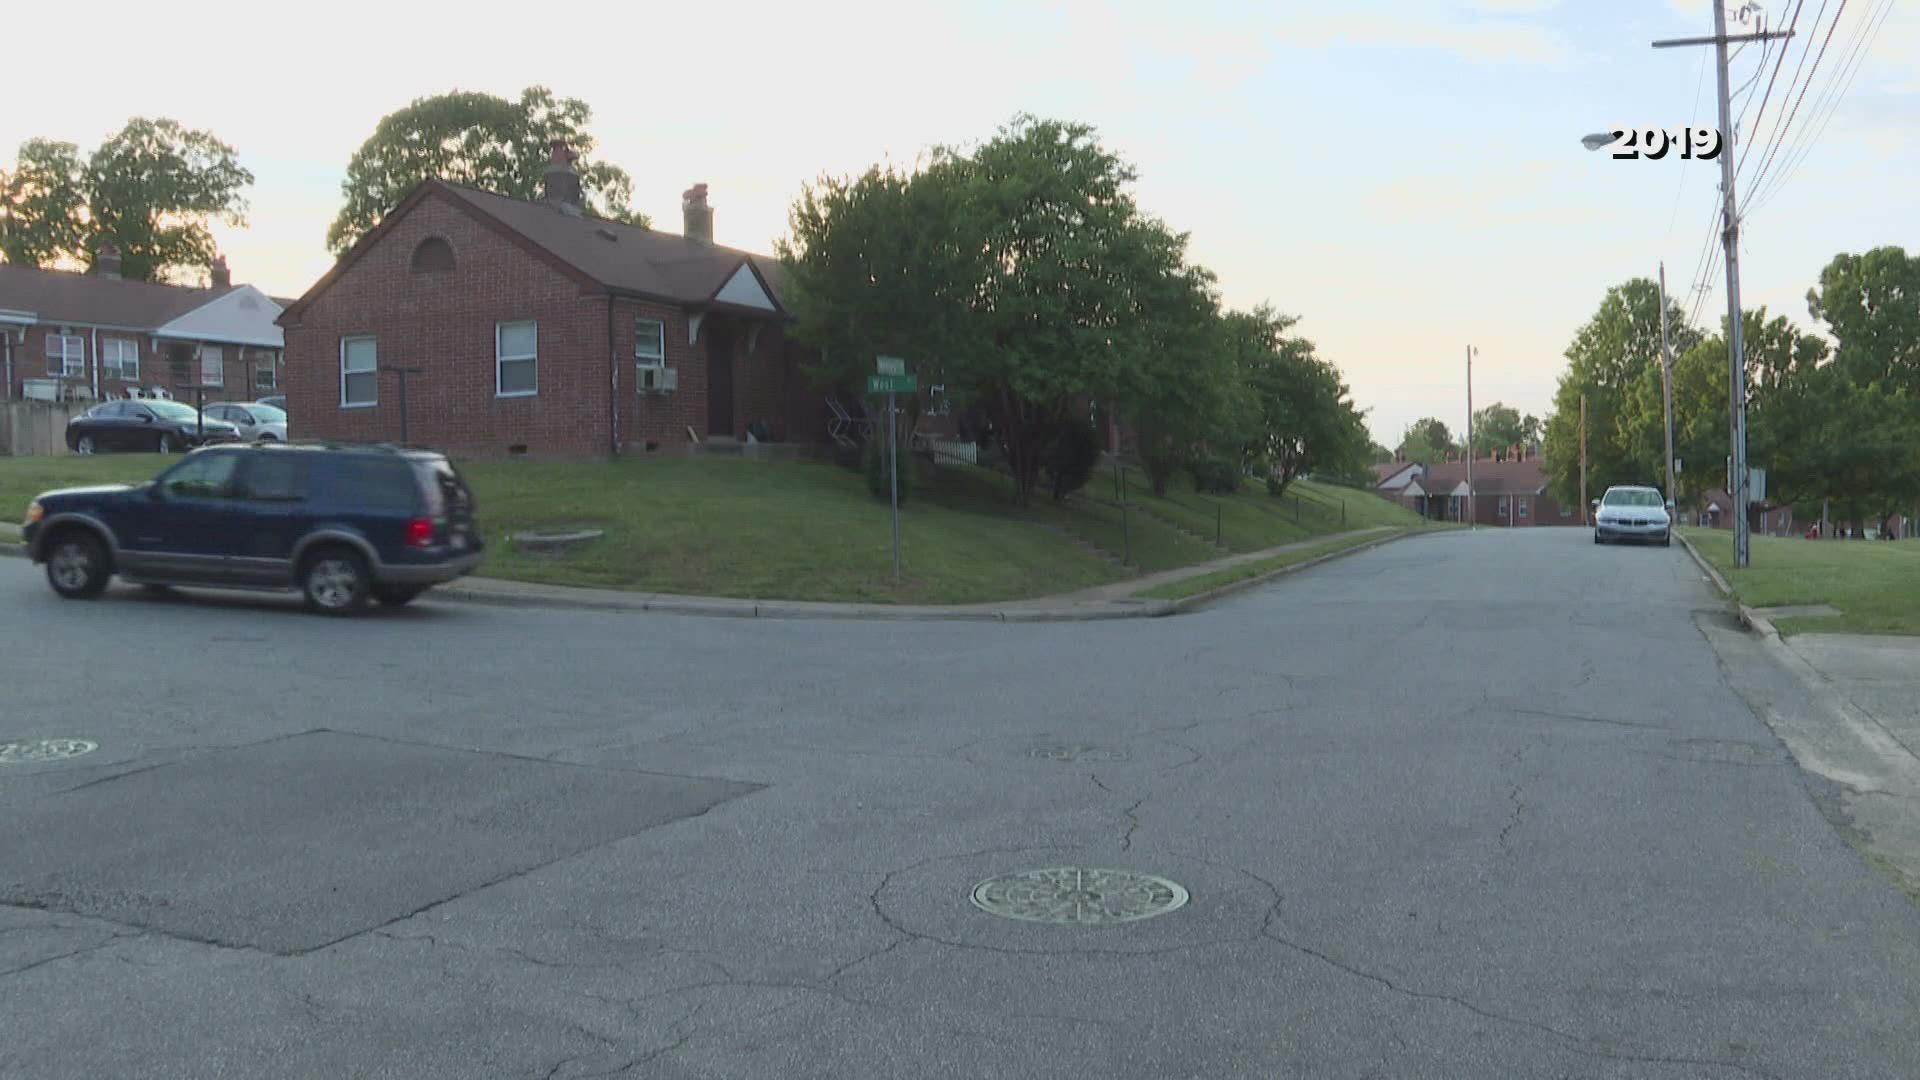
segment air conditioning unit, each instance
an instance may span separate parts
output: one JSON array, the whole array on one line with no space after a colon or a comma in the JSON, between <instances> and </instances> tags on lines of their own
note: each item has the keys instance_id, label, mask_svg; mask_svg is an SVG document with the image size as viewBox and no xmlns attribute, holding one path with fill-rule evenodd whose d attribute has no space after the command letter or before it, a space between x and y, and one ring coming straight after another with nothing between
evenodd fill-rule
<instances>
[{"instance_id":1,"label":"air conditioning unit","mask_svg":"<svg viewBox=\"0 0 1920 1080\"><path fill-rule=\"evenodd\" d=\"M639 387L642 392L653 393L662 393L676 391L678 386L678 374L676 368L667 367L646 366L639 368Z\"/></svg>"}]
</instances>

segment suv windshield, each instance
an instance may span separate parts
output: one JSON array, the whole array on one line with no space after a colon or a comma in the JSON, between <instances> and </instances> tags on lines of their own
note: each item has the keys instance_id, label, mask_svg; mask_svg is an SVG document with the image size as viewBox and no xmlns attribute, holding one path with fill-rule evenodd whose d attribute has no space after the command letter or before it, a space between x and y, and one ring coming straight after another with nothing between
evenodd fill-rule
<instances>
[{"instance_id":1,"label":"suv windshield","mask_svg":"<svg viewBox=\"0 0 1920 1080\"><path fill-rule=\"evenodd\" d=\"M1606 493L1602 505L1617 507L1659 507L1664 505L1659 493L1649 489L1617 489Z\"/></svg>"},{"instance_id":2,"label":"suv windshield","mask_svg":"<svg viewBox=\"0 0 1920 1080\"><path fill-rule=\"evenodd\" d=\"M275 406L259 403L255 403L250 405L239 407L250 413L256 423L278 423L287 421L287 413Z\"/></svg>"}]
</instances>

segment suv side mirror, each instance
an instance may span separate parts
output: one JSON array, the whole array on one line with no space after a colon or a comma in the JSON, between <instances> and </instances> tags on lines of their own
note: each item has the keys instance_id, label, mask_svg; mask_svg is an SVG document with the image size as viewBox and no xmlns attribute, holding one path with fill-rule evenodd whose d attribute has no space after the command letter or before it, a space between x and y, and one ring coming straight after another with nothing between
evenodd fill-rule
<instances>
[{"instance_id":1,"label":"suv side mirror","mask_svg":"<svg viewBox=\"0 0 1920 1080\"><path fill-rule=\"evenodd\" d=\"M1600 499L1594 499L1590 501L1590 509L1596 512L1600 506Z\"/></svg>"},{"instance_id":2,"label":"suv side mirror","mask_svg":"<svg viewBox=\"0 0 1920 1080\"><path fill-rule=\"evenodd\" d=\"M139 416L140 421L143 423L151 423L155 420L151 413L142 412Z\"/></svg>"},{"instance_id":3,"label":"suv side mirror","mask_svg":"<svg viewBox=\"0 0 1920 1080\"><path fill-rule=\"evenodd\" d=\"M1675 508L1675 504L1673 500L1670 499L1665 501L1664 506L1666 511L1670 514L1674 512Z\"/></svg>"}]
</instances>

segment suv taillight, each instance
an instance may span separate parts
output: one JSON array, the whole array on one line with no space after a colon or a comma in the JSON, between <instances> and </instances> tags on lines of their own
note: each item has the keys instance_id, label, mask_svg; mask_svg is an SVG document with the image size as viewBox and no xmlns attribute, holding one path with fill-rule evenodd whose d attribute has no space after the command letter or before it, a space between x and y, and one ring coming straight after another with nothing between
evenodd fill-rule
<instances>
[{"instance_id":1,"label":"suv taillight","mask_svg":"<svg viewBox=\"0 0 1920 1080\"><path fill-rule=\"evenodd\" d=\"M405 543L410 546L417 547L427 547L432 545L434 540L434 525L431 519L425 518L417 518L409 521L405 529Z\"/></svg>"}]
</instances>

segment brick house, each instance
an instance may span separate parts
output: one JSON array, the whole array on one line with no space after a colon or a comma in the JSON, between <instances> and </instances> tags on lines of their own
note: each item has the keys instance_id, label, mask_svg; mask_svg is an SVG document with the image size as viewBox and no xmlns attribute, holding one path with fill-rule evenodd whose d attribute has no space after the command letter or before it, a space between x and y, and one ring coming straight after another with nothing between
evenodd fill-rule
<instances>
[{"instance_id":1,"label":"brick house","mask_svg":"<svg viewBox=\"0 0 1920 1080\"><path fill-rule=\"evenodd\" d=\"M573 153L556 144L540 201L519 200L432 179L418 186L279 318L287 338L288 402L307 436L364 440L400 439L400 371L407 370L407 440L470 456L608 457L631 453L684 453L698 444L744 441L750 430L771 441L814 442L828 433L827 408L802 371L811 355L789 337L777 259L715 244L705 184L683 194L684 236L584 216Z\"/></svg>"},{"instance_id":2,"label":"brick house","mask_svg":"<svg viewBox=\"0 0 1920 1080\"><path fill-rule=\"evenodd\" d=\"M215 261L211 287L196 288L121 279L119 252L109 243L98 252L94 270L88 274L0 264L0 372L4 372L4 400L67 400L150 395L158 390L191 403L195 384L215 386L206 397L250 400L280 391L284 367L282 330L275 322L283 305L251 285L233 285L224 258Z\"/></svg>"},{"instance_id":3,"label":"brick house","mask_svg":"<svg viewBox=\"0 0 1920 1080\"><path fill-rule=\"evenodd\" d=\"M1581 526L1586 523L1578 508L1563 506L1549 494L1541 460L1532 448L1518 447L1478 457L1472 464L1472 488L1468 488L1468 462L1454 459L1428 466L1400 460L1376 465L1376 493L1430 519L1464 522L1500 527Z\"/></svg>"}]
</instances>

